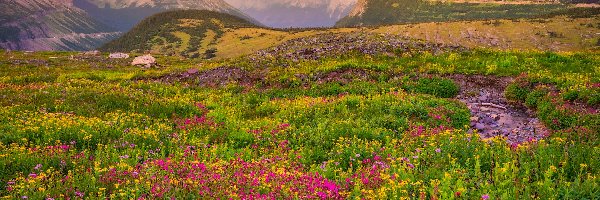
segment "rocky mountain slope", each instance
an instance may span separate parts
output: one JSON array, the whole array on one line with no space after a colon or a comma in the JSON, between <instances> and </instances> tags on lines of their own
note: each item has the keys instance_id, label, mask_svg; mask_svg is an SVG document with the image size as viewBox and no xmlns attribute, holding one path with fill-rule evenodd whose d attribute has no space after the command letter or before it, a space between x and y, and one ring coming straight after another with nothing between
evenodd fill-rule
<instances>
[{"instance_id":1,"label":"rocky mountain slope","mask_svg":"<svg viewBox=\"0 0 600 200\"><path fill-rule=\"evenodd\" d=\"M119 32L112 28L95 20L83 11L73 6L72 0L5 0L0 5L0 48L4 49L19 50L85 50L92 49L119 36Z\"/></svg>"},{"instance_id":2,"label":"rocky mountain slope","mask_svg":"<svg viewBox=\"0 0 600 200\"><path fill-rule=\"evenodd\" d=\"M355 0L281 0L277 1L257 0L228 0L232 5L237 7L244 12L266 25L272 27L282 28L297 27L328 27L333 26L335 22L347 15L357 1Z\"/></svg>"},{"instance_id":3,"label":"rocky mountain slope","mask_svg":"<svg viewBox=\"0 0 600 200\"><path fill-rule=\"evenodd\" d=\"M116 28L121 31L126 32L128 31L145 18L155 14L169 10L188 9L203 10L207 10L230 14L236 16L243 18L253 23L260 25L260 23L240 11L223 0L74 0L76 6L84 10L92 16L97 19Z\"/></svg>"},{"instance_id":4,"label":"rocky mountain slope","mask_svg":"<svg viewBox=\"0 0 600 200\"><path fill-rule=\"evenodd\" d=\"M0 48L14 50L31 50L35 51L50 50L84 51L94 49L118 37L124 32L128 31L145 18L160 12L176 9L196 9L209 10L227 13L243 18L256 24L258 23L222 0L3 0L0 4Z\"/></svg>"}]
</instances>

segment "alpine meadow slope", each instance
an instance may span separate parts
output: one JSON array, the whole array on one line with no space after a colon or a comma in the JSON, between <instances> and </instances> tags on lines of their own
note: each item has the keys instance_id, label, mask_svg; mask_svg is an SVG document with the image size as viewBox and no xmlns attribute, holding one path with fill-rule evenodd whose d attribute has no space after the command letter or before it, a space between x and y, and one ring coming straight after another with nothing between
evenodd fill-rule
<instances>
[{"instance_id":1,"label":"alpine meadow slope","mask_svg":"<svg viewBox=\"0 0 600 200\"><path fill-rule=\"evenodd\" d=\"M529 1L525 0L509 1L464 0L459 1L417 0L359 0L348 16L339 20L335 25L339 27L368 26L388 25L412 23L431 22L439 22L473 20L501 19L538 18L538 17L555 12L566 10L575 6L573 1L565 2L559 2L551 0L543 1ZM594 9L600 9L596 7Z\"/></svg>"},{"instance_id":2,"label":"alpine meadow slope","mask_svg":"<svg viewBox=\"0 0 600 200\"><path fill-rule=\"evenodd\" d=\"M110 42L100 48L103 51L113 51L140 52L153 51L168 55L180 55L184 57L195 58L199 57L210 58L215 57L216 50L214 48L216 42L228 29L249 28L257 27L256 25L239 17L227 14L212 11L202 10L180 10L178 11L171 11L157 14L145 19L130 31L125 34L120 38Z\"/></svg>"},{"instance_id":3,"label":"alpine meadow slope","mask_svg":"<svg viewBox=\"0 0 600 200\"><path fill-rule=\"evenodd\" d=\"M351 15L364 17L351 22L365 26L340 28L276 29L256 25L242 16L207 10L170 10L149 16L119 38L92 52L50 51L39 52L0 50L0 199L294 199L450 199L598 199L600 186L600 127L600 11L591 4L578 6L549 2L475 0L455 0L428 2L390 0L381 2L381 12L376 12L369 1L361 1ZM139 16L182 5L186 0L97 0L87 6ZM84 29L69 28L69 23L54 27L62 33L97 32L102 23L81 25L91 15L68 6L48 3L49 7L31 9L35 16L47 16L60 10L75 15L66 18ZM5 16L27 16L0 19L3 25L39 21L31 15L17 15L9 8ZM319 0L281 0L306 6ZM387 13L403 7L412 8L411 13ZM135 65L139 60L149 60L154 64ZM20 29L18 35L31 34ZM402 6L398 2L415 3Z\"/></svg>"},{"instance_id":4,"label":"alpine meadow slope","mask_svg":"<svg viewBox=\"0 0 600 200\"><path fill-rule=\"evenodd\" d=\"M501 50L579 51L584 50L592 50L600 48L600 38L597 34L600 28L597 24L600 16L597 10L581 8L576 10L565 10L537 18L458 21L439 23L434 22L426 23L416 23L400 25L390 25L362 28L295 29L273 29L256 26L240 18L224 14L214 13L207 15L208 11L176 11L165 14L158 14L145 20L137 27L119 39L115 40L100 48L102 51L147 53L178 56L186 58L233 58L254 53L259 50L279 45L284 42L322 34L335 34L353 32L365 32L394 35L436 43L474 48L487 48Z\"/></svg>"}]
</instances>

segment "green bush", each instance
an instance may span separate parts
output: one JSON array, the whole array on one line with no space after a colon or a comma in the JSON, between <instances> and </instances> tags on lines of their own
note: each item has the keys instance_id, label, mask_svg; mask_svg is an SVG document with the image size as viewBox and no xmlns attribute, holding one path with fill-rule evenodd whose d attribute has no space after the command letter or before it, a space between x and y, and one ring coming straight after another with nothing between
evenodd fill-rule
<instances>
[{"instance_id":1,"label":"green bush","mask_svg":"<svg viewBox=\"0 0 600 200\"><path fill-rule=\"evenodd\" d=\"M459 92L459 86L453 81L449 79L439 78L421 78L415 83L409 83L401 87L406 90L412 92L433 95L437 97L446 98L451 98L456 96Z\"/></svg>"},{"instance_id":2,"label":"green bush","mask_svg":"<svg viewBox=\"0 0 600 200\"><path fill-rule=\"evenodd\" d=\"M538 88L528 93L527 96L525 100L525 105L530 108L536 108L539 101L548 94L548 91L544 88Z\"/></svg>"},{"instance_id":3,"label":"green bush","mask_svg":"<svg viewBox=\"0 0 600 200\"><path fill-rule=\"evenodd\" d=\"M567 101L574 101L578 99L579 97L579 91L575 90L572 90L568 91L562 94L563 99Z\"/></svg>"},{"instance_id":4,"label":"green bush","mask_svg":"<svg viewBox=\"0 0 600 200\"><path fill-rule=\"evenodd\" d=\"M504 93L506 98L510 101L517 102L524 102L527 98L532 89L532 85L527 78L526 78L522 76L518 78L514 81L515 82L509 84L505 89Z\"/></svg>"}]
</instances>

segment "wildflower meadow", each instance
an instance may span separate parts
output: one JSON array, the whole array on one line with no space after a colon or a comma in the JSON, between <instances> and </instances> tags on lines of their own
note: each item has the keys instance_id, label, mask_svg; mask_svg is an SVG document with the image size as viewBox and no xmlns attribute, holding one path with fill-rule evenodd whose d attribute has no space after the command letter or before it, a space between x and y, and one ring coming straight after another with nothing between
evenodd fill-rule
<instances>
[{"instance_id":1,"label":"wildflower meadow","mask_svg":"<svg viewBox=\"0 0 600 200\"><path fill-rule=\"evenodd\" d=\"M159 56L160 68L143 69L101 57L81 57L76 53L52 53L0 52L0 198L11 199L416 199L594 199L600 198L600 116L597 109L600 104L600 53L558 53L473 50L465 52L448 52L437 54L419 52L391 55L354 55L297 61L266 56L257 62L245 58L220 61L194 61ZM503 93L513 105L530 110L549 131L546 135L510 142L504 136L482 137L471 122L473 108L455 98L464 89L452 75L468 76L512 77ZM210 74L217 69L230 75Z\"/></svg>"}]
</instances>

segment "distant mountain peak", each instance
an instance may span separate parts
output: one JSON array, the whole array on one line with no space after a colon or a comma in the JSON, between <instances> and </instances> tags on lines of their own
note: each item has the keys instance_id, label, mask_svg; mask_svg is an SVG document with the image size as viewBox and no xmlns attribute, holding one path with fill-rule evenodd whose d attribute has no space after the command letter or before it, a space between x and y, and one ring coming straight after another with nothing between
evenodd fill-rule
<instances>
[{"instance_id":1,"label":"distant mountain peak","mask_svg":"<svg viewBox=\"0 0 600 200\"><path fill-rule=\"evenodd\" d=\"M2 2L8 4L14 3L12 4L18 4L26 8L33 8L35 9L45 7L57 8L58 7L72 7L73 5L73 0L6 0L6 2Z\"/></svg>"},{"instance_id":2,"label":"distant mountain peak","mask_svg":"<svg viewBox=\"0 0 600 200\"><path fill-rule=\"evenodd\" d=\"M367 7L368 1L369 0L358 0L354 7L349 14L350 17L359 16L360 16L365 13Z\"/></svg>"},{"instance_id":3,"label":"distant mountain peak","mask_svg":"<svg viewBox=\"0 0 600 200\"><path fill-rule=\"evenodd\" d=\"M5 0L0 5L0 49L25 50L89 50L117 37L120 33L116 30L94 19L82 10L74 6L74 0Z\"/></svg>"},{"instance_id":4,"label":"distant mountain peak","mask_svg":"<svg viewBox=\"0 0 600 200\"><path fill-rule=\"evenodd\" d=\"M171 9L196 9L203 10L222 11L235 10L235 8L230 5L222 0L85 0L101 8L110 8L114 9L133 8L137 8L144 7L148 8Z\"/></svg>"},{"instance_id":5,"label":"distant mountain peak","mask_svg":"<svg viewBox=\"0 0 600 200\"><path fill-rule=\"evenodd\" d=\"M328 11L331 17L340 18L344 17L348 10L349 10L358 2L355 0L330 0L328 7Z\"/></svg>"},{"instance_id":6,"label":"distant mountain peak","mask_svg":"<svg viewBox=\"0 0 600 200\"><path fill-rule=\"evenodd\" d=\"M260 25L260 23L223 0L74 0L76 5L104 23L113 25L118 29L122 31L128 31L143 19L154 14L170 10L184 9L185 10L205 10L219 12L234 15L245 19L255 24Z\"/></svg>"},{"instance_id":7,"label":"distant mountain peak","mask_svg":"<svg viewBox=\"0 0 600 200\"><path fill-rule=\"evenodd\" d=\"M227 2L268 26L281 28L296 27L324 27L331 26L339 19L347 15L354 5L357 0L270 0L226 0Z\"/></svg>"}]
</instances>

